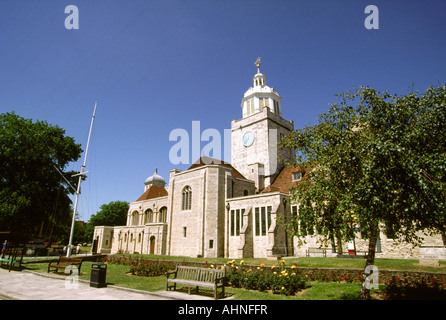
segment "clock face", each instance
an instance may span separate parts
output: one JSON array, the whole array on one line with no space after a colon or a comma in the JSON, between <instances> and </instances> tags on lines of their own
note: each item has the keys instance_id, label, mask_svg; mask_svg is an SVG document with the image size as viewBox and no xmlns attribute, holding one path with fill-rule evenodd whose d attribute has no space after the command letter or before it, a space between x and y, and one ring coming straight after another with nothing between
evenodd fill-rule
<instances>
[{"instance_id":1,"label":"clock face","mask_svg":"<svg viewBox=\"0 0 446 320\"><path fill-rule=\"evenodd\" d=\"M255 137L253 132L249 131L243 135L243 145L246 147L248 147L252 145L254 141Z\"/></svg>"}]
</instances>

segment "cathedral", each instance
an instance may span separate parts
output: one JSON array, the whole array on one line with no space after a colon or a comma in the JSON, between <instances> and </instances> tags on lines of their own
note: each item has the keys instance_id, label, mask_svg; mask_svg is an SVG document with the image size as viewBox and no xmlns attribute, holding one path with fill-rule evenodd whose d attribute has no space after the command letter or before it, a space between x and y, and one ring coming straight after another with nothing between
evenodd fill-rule
<instances>
[{"instance_id":1,"label":"cathedral","mask_svg":"<svg viewBox=\"0 0 446 320\"><path fill-rule=\"evenodd\" d=\"M303 246L298 246L298 241L286 231L285 226L290 219L298 214L298 205L290 202L290 189L309 175L309 169L296 166L285 166L286 160L295 157L294 151L278 148L281 138L294 130L294 122L283 118L282 111L282 99L275 89L266 85L266 78L260 71L260 61L257 60L257 72L253 78L253 86L246 91L241 101L241 119L231 121L231 163L203 156L186 170L171 169L168 183L156 172L145 180L143 194L130 204L126 226L96 226L93 239L96 252L105 254L122 253L134 253L191 257L260 258L276 259L280 257L317 255L336 256L343 253L360 254L367 250L367 242L359 238L347 244L343 252L337 252L339 245L322 243L318 237L307 238ZM378 243L376 257L411 258L437 256L445 259L446 253L440 237L430 239L426 248L396 244L392 239L381 233Z\"/></svg>"}]
</instances>

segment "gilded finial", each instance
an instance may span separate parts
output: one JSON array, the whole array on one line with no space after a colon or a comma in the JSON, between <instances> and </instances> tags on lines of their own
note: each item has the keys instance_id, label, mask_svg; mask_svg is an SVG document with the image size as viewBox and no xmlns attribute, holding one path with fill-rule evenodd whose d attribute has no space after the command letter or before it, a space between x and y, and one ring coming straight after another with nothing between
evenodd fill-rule
<instances>
[{"instance_id":1,"label":"gilded finial","mask_svg":"<svg viewBox=\"0 0 446 320\"><path fill-rule=\"evenodd\" d=\"M259 56L255 62L255 66L256 65L258 69L258 73L260 73L261 58Z\"/></svg>"}]
</instances>

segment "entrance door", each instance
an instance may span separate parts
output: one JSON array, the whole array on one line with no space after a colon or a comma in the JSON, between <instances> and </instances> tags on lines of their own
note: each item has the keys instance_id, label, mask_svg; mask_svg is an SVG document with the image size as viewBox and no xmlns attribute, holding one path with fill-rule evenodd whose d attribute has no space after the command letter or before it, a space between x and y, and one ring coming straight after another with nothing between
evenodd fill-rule
<instances>
[{"instance_id":1,"label":"entrance door","mask_svg":"<svg viewBox=\"0 0 446 320\"><path fill-rule=\"evenodd\" d=\"M151 237L150 238L150 254L155 254L155 237L153 236Z\"/></svg>"}]
</instances>

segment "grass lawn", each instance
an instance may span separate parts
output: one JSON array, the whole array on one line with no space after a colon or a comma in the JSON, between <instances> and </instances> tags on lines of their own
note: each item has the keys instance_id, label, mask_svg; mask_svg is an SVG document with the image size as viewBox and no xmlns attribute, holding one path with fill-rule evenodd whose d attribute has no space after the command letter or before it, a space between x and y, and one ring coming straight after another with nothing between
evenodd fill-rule
<instances>
[{"instance_id":1,"label":"grass lawn","mask_svg":"<svg viewBox=\"0 0 446 320\"><path fill-rule=\"evenodd\" d=\"M285 258L285 266L292 266L295 262L298 267L323 268L365 269L365 259L356 259L329 257L301 257L299 258ZM387 259L375 258L375 264L379 269L386 270L420 271L429 272L435 272L446 273L446 261L440 261L439 267L425 266L419 264L419 260L397 259ZM139 257L146 259L160 260L164 259L166 260L207 262L209 263L207 264L218 263L224 264L233 259L221 258L201 258L179 257L156 255L130 255L134 258ZM236 259L237 264L242 260L244 260L244 264L258 266L263 263L266 266L278 266L281 262L258 258L245 258L247 259Z\"/></svg>"},{"instance_id":2,"label":"grass lawn","mask_svg":"<svg viewBox=\"0 0 446 320\"><path fill-rule=\"evenodd\" d=\"M360 284L330 282L309 282L310 287L300 292L295 296L288 296L256 291L247 290L239 288L226 287L225 292L236 300L344 300L357 299L361 288ZM133 276L126 274L129 270L128 266L113 264L115 265L108 265L106 280L108 285L112 285L152 292L165 289L165 276L151 277L143 277ZM25 268L32 271L43 273L47 273L47 269L48 263L30 263L24 265ZM80 279L89 281L92 262L87 261L82 264ZM318 258L303 258L307 263L321 265ZM200 288L200 292L207 291L203 288ZM58 274L63 275L63 273Z\"/></svg>"}]
</instances>

